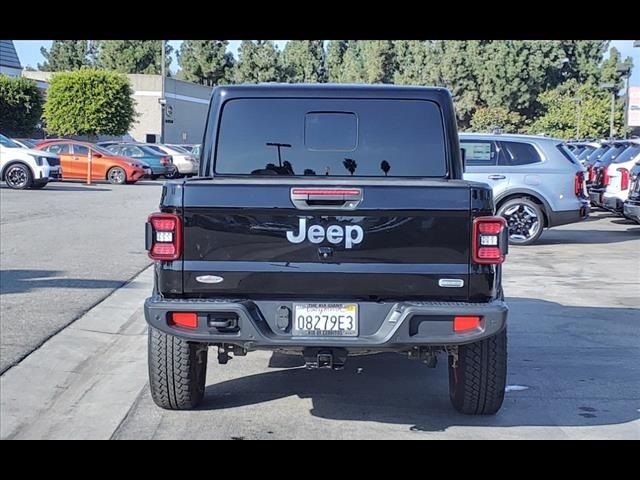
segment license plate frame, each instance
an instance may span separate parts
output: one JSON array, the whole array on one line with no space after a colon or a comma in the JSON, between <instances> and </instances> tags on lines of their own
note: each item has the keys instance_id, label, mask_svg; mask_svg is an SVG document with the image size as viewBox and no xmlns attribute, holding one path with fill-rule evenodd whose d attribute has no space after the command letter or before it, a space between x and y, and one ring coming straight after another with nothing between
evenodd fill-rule
<instances>
[{"instance_id":1,"label":"license plate frame","mask_svg":"<svg viewBox=\"0 0 640 480\"><path fill-rule=\"evenodd\" d=\"M357 303L297 303L293 305L293 323L291 332L293 337L330 338L351 338L359 336L359 309ZM310 316L311 328L306 328L308 324Z\"/></svg>"}]
</instances>

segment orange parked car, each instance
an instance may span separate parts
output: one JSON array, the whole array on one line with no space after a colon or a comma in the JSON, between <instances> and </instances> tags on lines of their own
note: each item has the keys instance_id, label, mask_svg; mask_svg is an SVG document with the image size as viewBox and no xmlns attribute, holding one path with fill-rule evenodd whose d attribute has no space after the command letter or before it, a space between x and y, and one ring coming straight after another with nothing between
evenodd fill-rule
<instances>
[{"instance_id":1,"label":"orange parked car","mask_svg":"<svg viewBox=\"0 0 640 480\"><path fill-rule=\"evenodd\" d=\"M113 184L134 183L150 172L148 165L130 158L116 155L101 147L90 143L65 139L47 140L38 144L35 148L59 155L64 179L87 179L89 149L92 153L92 162L91 177L93 181L106 180Z\"/></svg>"}]
</instances>

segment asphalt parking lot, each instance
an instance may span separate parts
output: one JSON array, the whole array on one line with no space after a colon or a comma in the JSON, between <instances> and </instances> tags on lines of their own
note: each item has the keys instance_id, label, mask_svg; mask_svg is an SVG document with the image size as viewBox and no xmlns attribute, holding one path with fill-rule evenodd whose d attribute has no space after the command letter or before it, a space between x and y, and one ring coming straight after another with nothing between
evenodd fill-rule
<instances>
[{"instance_id":1,"label":"asphalt parking lot","mask_svg":"<svg viewBox=\"0 0 640 480\"><path fill-rule=\"evenodd\" d=\"M151 270L146 270L126 287L119 289L0 377L0 438L211 438L234 439L277 438L420 438L640 438L640 254L640 227L605 212L595 212L588 221L545 232L537 246L512 248L504 272L505 290L510 307L508 388L503 408L495 417L471 417L457 414L448 403L446 366L443 361L433 370L400 356L384 355L350 358L344 371L306 371L296 357L260 352L218 366L214 349L210 349L206 398L199 410L188 412L163 412L151 402L146 383L146 332L141 306L151 287ZM142 221L158 203L159 185L98 186L106 191L87 192L64 183L65 191L2 192L2 359L10 362L61 328L149 264L142 245ZM30 330L34 323L48 325L28 342L18 343L20 328ZM43 237L48 245L65 245L54 255L26 256L34 250L42 252ZM43 213L27 223L23 208L39 214L41 202L50 204L54 213ZM60 271L55 276L43 274L5 277L5 271ZM60 277L75 284L47 283ZM85 281L106 282L82 288Z\"/></svg>"},{"instance_id":2,"label":"asphalt parking lot","mask_svg":"<svg viewBox=\"0 0 640 480\"><path fill-rule=\"evenodd\" d=\"M16 191L0 185L0 373L32 351L53 334L67 325L151 263L144 250L143 225L147 215L156 209L159 202L161 182L142 182L138 184L118 186L102 183L88 185L70 182L55 182L40 190Z\"/></svg>"}]
</instances>

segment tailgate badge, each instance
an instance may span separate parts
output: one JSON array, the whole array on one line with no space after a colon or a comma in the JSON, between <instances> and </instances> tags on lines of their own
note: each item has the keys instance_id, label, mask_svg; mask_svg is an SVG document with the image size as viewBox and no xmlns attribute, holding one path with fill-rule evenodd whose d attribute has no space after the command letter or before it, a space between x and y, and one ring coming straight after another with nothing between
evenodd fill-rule
<instances>
[{"instance_id":1,"label":"tailgate badge","mask_svg":"<svg viewBox=\"0 0 640 480\"><path fill-rule=\"evenodd\" d=\"M220 283L224 281L224 278L220 276L210 275L204 275L200 276L197 276L195 280L201 283L211 284L215 284Z\"/></svg>"},{"instance_id":2,"label":"tailgate badge","mask_svg":"<svg viewBox=\"0 0 640 480\"><path fill-rule=\"evenodd\" d=\"M460 288L464 286L464 280L460 279L439 279L438 284L440 287L449 288Z\"/></svg>"},{"instance_id":3,"label":"tailgate badge","mask_svg":"<svg viewBox=\"0 0 640 480\"><path fill-rule=\"evenodd\" d=\"M334 252L332 247L319 247L318 250L318 254L321 260L322 259L327 259L333 256L333 252Z\"/></svg>"}]
</instances>

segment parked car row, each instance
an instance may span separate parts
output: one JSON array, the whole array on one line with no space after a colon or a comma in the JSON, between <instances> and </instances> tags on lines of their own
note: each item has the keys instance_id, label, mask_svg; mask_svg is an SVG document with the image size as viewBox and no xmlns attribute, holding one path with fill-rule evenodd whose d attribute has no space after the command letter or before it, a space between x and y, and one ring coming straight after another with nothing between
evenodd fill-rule
<instances>
[{"instance_id":1,"label":"parked car row","mask_svg":"<svg viewBox=\"0 0 640 480\"><path fill-rule=\"evenodd\" d=\"M592 206L602 208L617 213L635 221L639 221L637 210L634 204L638 191L638 173L640 169L640 139L631 139L629 140L617 140L597 142L571 142L566 145L584 166L588 172L587 187L590 201Z\"/></svg>"},{"instance_id":2,"label":"parked car row","mask_svg":"<svg viewBox=\"0 0 640 480\"><path fill-rule=\"evenodd\" d=\"M95 144L71 139L50 139L44 140L22 139L10 139L0 134L0 180L5 181L8 187L15 189L42 188L52 179L86 179L90 175L92 181L107 181L113 184L134 183L145 177L156 179L160 177L173 178L196 175L199 169L199 145L171 145L117 142L103 142ZM198 149L195 154L187 149Z\"/></svg>"}]
</instances>

